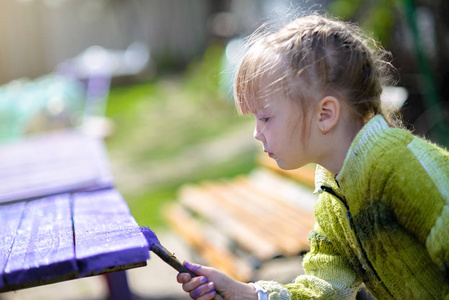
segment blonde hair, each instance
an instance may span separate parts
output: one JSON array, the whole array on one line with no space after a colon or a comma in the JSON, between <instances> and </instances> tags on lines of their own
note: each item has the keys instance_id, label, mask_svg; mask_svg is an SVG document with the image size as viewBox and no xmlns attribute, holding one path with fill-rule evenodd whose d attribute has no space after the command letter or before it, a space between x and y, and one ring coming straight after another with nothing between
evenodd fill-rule
<instances>
[{"instance_id":1,"label":"blonde hair","mask_svg":"<svg viewBox=\"0 0 449 300\"><path fill-rule=\"evenodd\" d=\"M379 46L374 39L366 35L355 25L318 15L312 15L298 18L274 33L264 34L257 32L248 40L249 48L237 70L234 82L234 97L238 111L242 114L247 114L253 111L259 103L266 95L261 94L261 83L269 82L268 86L264 86L270 93L281 92L289 99L300 104L306 116L307 109L315 100L319 100L328 95L334 96L345 101L355 118L359 118L365 123L375 115L379 114L383 116L391 126L400 126L400 119L397 114L382 106L380 98L382 91L382 85L389 83L390 79L390 72L393 68L386 58L389 54Z\"/></svg>"}]
</instances>

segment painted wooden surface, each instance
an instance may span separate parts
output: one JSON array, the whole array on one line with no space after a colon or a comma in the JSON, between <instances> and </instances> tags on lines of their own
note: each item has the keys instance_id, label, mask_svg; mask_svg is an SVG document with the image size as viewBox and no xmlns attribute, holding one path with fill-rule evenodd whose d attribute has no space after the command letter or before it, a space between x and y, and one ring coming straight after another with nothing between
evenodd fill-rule
<instances>
[{"instance_id":1,"label":"painted wooden surface","mask_svg":"<svg viewBox=\"0 0 449 300\"><path fill-rule=\"evenodd\" d=\"M112 181L107 159L102 142L82 135L76 132L61 132L43 136L37 136L18 143L0 146L0 292L47 284L70 279L106 273L146 265L146 261L149 257L148 244L138 225L132 216L124 199L112 186Z\"/></svg>"},{"instance_id":2,"label":"painted wooden surface","mask_svg":"<svg viewBox=\"0 0 449 300\"><path fill-rule=\"evenodd\" d=\"M55 196L27 202L23 210L20 225L16 232L13 246L7 263L4 270L4 278L9 285L17 285L24 282L30 282L52 278L58 276L69 276L73 277L77 270L74 254L74 245L72 229L70 195L64 193L63 195Z\"/></svg>"},{"instance_id":3,"label":"painted wooden surface","mask_svg":"<svg viewBox=\"0 0 449 300\"><path fill-rule=\"evenodd\" d=\"M0 205L0 235L2 242L0 246L0 291L14 290L88 276L95 275L147 265L146 261L149 257L148 244L145 238L141 233L138 225L130 213L126 203L117 191L113 189L70 194L66 194L15 203Z\"/></svg>"},{"instance_id":4,"label":"painted wooden surface","mask_svg":"<svg viewBox=\"0 0 449 300\"><path fill-rule=\"evenodd\" d=\"M113 183L106 153L102 141L85 135L77 131L59 131L49 134L41 134L16 142L5 144L0 147L0 202L16 201L24 199L41 197L74 191L107 187L111 187Z\"/></svg>"},{"instance_id":5,"label":"painted wooden surface","mask_svg":"<svg viewBox=\"0 0 449 300\"><path fill-rule=\"evenodd\" d=\"M2 271L0 275L0 289L4 287L3 271L8 261L9 257L15 237L13 233L17 232L18 227L22 216L23 207L25 206L25 202L20 202L5 206L0 206L0 246L0 270Z\"/></svg>"},{"instance_id":6,"label":"painted wooden surface","mask_svg":"<svg viewBox=\"0 0 449 300\"><path fill-rule=\"evenodd\" d=\"M149 258L148 243L141 233L138 225L129 212L129 210L121 196L116 190L102 190L102 191L74 194L73 217L75 238L76 242L75 253L80 272L84 276L101 272L104 270L127 264L133 264L142 262Z\"/></svg>"}]
</instances>

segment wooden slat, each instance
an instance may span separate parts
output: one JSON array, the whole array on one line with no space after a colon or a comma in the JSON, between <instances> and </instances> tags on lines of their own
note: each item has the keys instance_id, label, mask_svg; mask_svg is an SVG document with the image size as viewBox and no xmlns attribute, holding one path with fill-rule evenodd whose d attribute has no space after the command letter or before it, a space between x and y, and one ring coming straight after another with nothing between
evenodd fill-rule
<instances>
[{"instance_id":1,"label":"wooden slat","mask_svg":"<svg viewBox=\"0 0 449 300\"><path fill-rule=\"evenodd\" d=\"M240 259L226 247L221 247L213 242L216 238L216 236L208 235L204 229L204 224L201 224L189 215L189 213L178 204L175 204L166 206L164 213L171 227L189 244L197 251L207 264L215 267L236 280L243 281L249 281L252 276L253 267L247 261Z\"/></svg>"},{"instance_id":2,"label":"wooden slat","mask_svg":"<svg viewBox=\"0 0 449 300\"><path fill-rule=\"evenodd\" d=\"M215 193L221 205L227 205L229 209L247 216L241 220L245 226L250 226L255 230L265 233L267 239L276 244L283 250L282 254L286 256L297 255L298 253L309 249L307 238L310 231L315 223L313 214L310 214L290 205L284 201L272 196L261 193L257 190L252 189L247 180L243 178L237 178L229 182L222 182L218 184L210 184L206 187Z\"/></svg>"},{"instance_id":3,"label":"wooden slat","mask_svg":"<svg viewBox=\"0 0 449 300\"><path fill-rule=\"evenodd\" d=\"M241 219L247 217L243 214L235 214L227 210L217 201L215 196L202 189L199 187L194 187L184 186L180 191L180 195L181 203L185 205L190 209L205 217L216 227L229 237L233 239L244 248L252 252L258 257L262 259L268 259L278 255L280 252L278 245L267 240L265 234L251 229L251 227L246 226L242 226Z\"/></svg>"},{"instance_id":4,"label":"wooden slat","mask_svg":"<svg viewBox=\"0 0 449 300\"><path fill-rule=\"evenodd\" d=\"M300 184L289 177L285 177L278 173L272 172L264 168L257 168L251 172L251 173L247 178L250 183L254 188L262 193L269 195L273 195L274 197L301 209L302 211L314 214L314 206L318 197L313 194L313 189Z\"/></svg>"},{"instance_id":5,"label":"wooden slat","mask_svg":"<svg viewBox=\"0 0 449 300\"><path fill-rule=\"evenodd\" d=\"M238 177L232 180L223 180L212 182L204 181L200 184L195 186L187 186L181 189L180 195L181 203L188 206L191 210L206 218L215 226L231 239L235 240L238 245L247 251L252 253L261 261L267 260L280 255L285 256L294 256L309 249L308 236L314 225L315 221L313 213L301 209L297 206L292 205L282 199L277 198L275 194L266 194L254 188L246 177Z\"/></svg>"},{"instance_id":6,"label":"wooden slat","mask_svg":"<svg viewBox=\"0 0 449 300\"><path fill-rule=\"evenodd\" d=\"M109 166L106 152L102 141L82 134L76 131L62 131L49 134L37 135L18 142L5 144L0 147L0 156L2 160L0 167L0 202L16 201L26 199L37 198L69 192L82 190L103 188L112 186L112 174Z\"/></svg>"},{"instance_id":7,"label":"wooden slat","mask_svg":"<svg viewBox=\"0 0 449 300\"><path fill-rule=\"evenodd\" d=\"M293 232L297 229L297 233L302 233L304 228L307 229L307 236L310 229L315 225L315 217L313 211L306 210L299 206L289 202L278 196L278 191L274 189L269 194L254 187L249 179L245 177L237 177L228 188L236 193L237 193L249 201L255 206L259 207L266 214L268 214L273 217L275 222L283 222L280 220L284 220L288 227L293 227ZM302 196L307 197L310 195L303 195Z\"/></svg>"},{"instance_id":8,"label":"wooden slat","mask_svg":"<svg viewBox=\"0 0 449 300\"><path fill-rule=\"evenodd\" d=\"M74 245L72 228L70 199L68 194L51 197L30 201L26 203L20 225L15 238L12 250L5 268L4 276L7 283L11 286L22 284L33 283L43 281L60 276L63 278L73 278L77 270L74 254Z\"/></svg>"},{"instance_id":9,"label":"wooden slat","mask_svg":"<svg viewBox=\"0 0 449 300\"><path fill-rule=\"evenodd\" d=\"M82 276L97 274L113 269L128 268L134 266L141 266L146 265L146 261L149 257L148 243L141 233L138 225L132 216L130 215L128 207L121 196L116 190L108 189L108 190L86 193L78 193L74 194L73 205L73 214L74 228L76 244L75 253L79 268Z\"/></svg>"},{"instance_id":10,"label":"wooden slat","mask_svg":"<svg viewBox=\"0 0 449 300\"><path fill-rule=\"evenodd\" d=\"M242 197L229 189L233 184L228 185L223 183L219 184L207 184L203 183L203 187L210 193L220 206L222 211L228 211L230 215L235 215L237 220L240 222L240 227L244 227L249 229L255 234L263 238L269 243L277 246L277 252L269 257L259 256L257 252L257 245L251 245L256 247L250 248L248 249L252 252L256 254L256 256L263 260L269 259L279 255L292 255L291 251L298 248L298 241L288 236L279 234L280 230L279 222L276 223L270 222L271 217L262 211L260 206L254 206L244 197Z\"/></svg>"},{"instance_id":11,"label":"wooden slat","mask_svg":"<svg viewBox=\"0 0 449 300\"><path fill-rule=\"evenodd\" d=\"M206 262L215 267L244 280L252 280L258 267L263 267L264 263L278 256L295 256L300 255L309 250L308 236L315 223L314 207L317 198L313 195L315 168L313 164L294 171L284 171L278 168L274 162L266 158L259 159L259 166L251 174L239 176L232 179L209 181L203 181L199 184L183 186L179 191L179 203L171 206L165 213L171 226L193 247ZM250 269L244 276L238 273L238 264L246 265ZM218 245L216 240L222 240Z\"/></svg>"},{"instance_id":12,"label":"wooden slat","mask_svg":"<svg viewBox=\"0 0 449 300\"><path fill-rule=\"evenodd\" d=\"M4 284L3 272L8 261L15 237L22 215L22 211L26 203L22 202L9 205L0 206L0 247L0 289L3 288Z\"/></svg>"}]
</instances>

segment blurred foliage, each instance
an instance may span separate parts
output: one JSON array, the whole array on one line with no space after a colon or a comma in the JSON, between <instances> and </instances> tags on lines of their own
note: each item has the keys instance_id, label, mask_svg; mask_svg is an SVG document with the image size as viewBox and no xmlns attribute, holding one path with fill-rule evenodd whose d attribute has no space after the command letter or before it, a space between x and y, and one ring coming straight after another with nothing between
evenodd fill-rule
<instances>
[{"instance_id":1,"label":"blurred foliage","mask_svg":"<svg viewBox=\"0 0 449 300\"><path fill-rule=\"evenodd\" d=\"M220 45L211 45L202 56L191 63L182 75L164 74L148 82L128 86L112 87L108 102L107 117L113 120L115 125L115 134L106 141L113 165L118 188L122 193L138 223L154 227L164 226L160 211L166 202L175 199L177 188L184 183L215 178L227 177L248 172L254 167L254 153L250 152L241 153L230 162L209 162L201 164L202 157L195 155L186 156L192 160L198 160L201 167L184 172L175 172L168 178L154 182L158 168L172 168L178 157L184 158L186 153L212 140L218 139L227 132L248 124L248 119L237 116L234 105L229 96L223 94L220 84L221 60L224 48ZM142 183L138 187L128 188L128 182L137 176Z\"/></svg>"},{"instance_id":2,"label":"blurred foliage","mask_svg":"<svg viewBox=\"0 0 449 300\"><path fill-rule=\"evenodd\" d=\"M153 81L128 87L121 87L113 88L110 94L107 115L115 121L117 129L114 138L110 140L109 145L118 147L122 145L122 139L134 137L146 145L141 148L137 148L132 158L136 164L145 159L165 159L177 154L185 145L194 144L206 138L212 137L221 132L228 122L239 122L240 118L235 115L233 103L219 91L219 77L220 69L219 62L222 52L222 47L212 46L205 53L203 58L191 63L183 76L175 75L166 75L158 78ZM140 130L145 127L149 130Z\"/></svg>"},{"instance_id":3,"label":"blurred foliage","mask_svg":"<svg viewBox=\"0 0 449 300\"><path fill-rule=\"evenodd\" d=\"M368 31L373 33L375 37L381 41L384 46L388 46L390 42L392 31L396 17L395 12L399 3L399 0L375 0L371 1L361 0L336 0L330 2L328 9L331 14L339 17L347 21L355 21Z\"/></svg>"},{"instance_id":4,"label":"blurred foliage","mask_svg":"<svg viewBox=\"0 0 449 300\"><path fill-rule=\"evenodd\" d=\"M398 71L396 75L400 80L400 84L409 90L410 96L407 100L407 106L414 109L403 109L406 123L413 124L414 132L442 145L449 145L447 113L447 98L448 90L446 86L449 63L447 52L447 33L448 23L444 22L448 6L445 1L384 0L336 0L330 2L328 8L330 13L345 20L355 22L372 34L386 49L390 50L395 58L394 64Z\"/></svg>"},{"instance_id":5,"label":"blurred foliage","mask_svg":"<svg viewBox=\"0 0 449 300\"><path fill-rule=\"evenodd\" d=\"M58 75L59 74L52 73L33 79L24 78L12 81L0 87L0 143L16 140L33 133L43 132L57 129L75 127L80 125L85 100L84 93L84 89L78 81Z\"/></svg>"}]
</instances>

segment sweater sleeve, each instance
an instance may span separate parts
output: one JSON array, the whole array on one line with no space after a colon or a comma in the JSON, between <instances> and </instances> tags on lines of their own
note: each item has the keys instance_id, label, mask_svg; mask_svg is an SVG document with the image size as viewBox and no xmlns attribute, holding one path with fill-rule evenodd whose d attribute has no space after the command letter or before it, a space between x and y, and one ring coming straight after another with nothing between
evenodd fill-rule
<instances>
[{"instance_id":1,"label":"sweater sleeve","mask_svg":"<svg viewBox=\"0 0 449 300\"><path fill-rule=\"evenodd\" d=\"M432 212L429 208L429 213L421 214L421 218L427 218L430 222L431 229L425 240L426 247L432 260L438 267L442 273L444 285L442 289L442 295L444 299L449 299L449 184L449 153L445 150L416 137L408 146L408 148L418 162L420 167L425 175L420 178L422 185L427 183L438 196L430 197L429 193L422 195L422 199L426 199L427 206L434 208ZM420 192L416 190L416 195ZM426 222L422 221L423 225Z\"/></svg>"},{"instance_id":2,"label":"sweater sleeve","mask_svg":"<svg viewBox=\"0 0 449 300\"><path fill-rule=\"evenodd\" d=\"M323 233L318 224L309 235L310 251L304 258L303 265L306 275L300 275L291 283L283 285L279 283L271 281L260 281L256 284L260 286L267 292L270 300L299 299L354 299L357 292L361 284L361 280L356 275L348 262L336 252L331 242Z\"/></svg>"},{"instance_id":3,"label":"sweater sleeve","mask_svg":"<svg viewBox=\"0 0 449 300\"><path fill-rule=\"evenodd\" d=\"M415 277L415 282L422 280L428 284L428 278L433 278L436 265L441 277L440 281L433 280L438 285L443 299L449 299L449 164L449 153L443 149L424 140L415 137L410 141L405 149L392 149L376 161L376 166L371 174L372 178L384 178L385 180L372 181L370 189L374 194L371 198L380 198L392 210L402 229L402 237L397 231L394 237L400 244L396 248L401 257L407 264L409 272ZM411 246L417 246L417 240L423 246L421 252ZM418 260L421 266L411 263ZM433 265L426 263L430 259ZM427 253L422 251L427 249ZM423 267L424 263L428 267Z\"/></svg>"}]
</instances>

